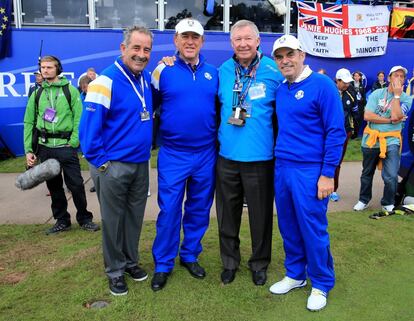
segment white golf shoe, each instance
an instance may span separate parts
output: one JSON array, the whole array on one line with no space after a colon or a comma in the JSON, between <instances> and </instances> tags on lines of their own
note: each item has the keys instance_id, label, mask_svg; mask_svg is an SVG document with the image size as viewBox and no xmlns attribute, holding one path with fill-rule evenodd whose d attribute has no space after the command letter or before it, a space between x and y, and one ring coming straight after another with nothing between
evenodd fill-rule
<instances>
[{"instance_id":1,"label":"white golf shoe","mask_svg":"<svg viewBox=\"0 0 414 321\"><path fill-rule=\"evenodd\" d=\"M311 311L319 311L326 307L327 303L326 293L318 289L314 288L312 288L312 290L307 302L307 309Z\"/></svg>"},{"instance_id":2,"label":"white golf shoe","mask_svg":"<svg viewBox=\"0 0 414 321\"><path fill-rule=\"evenodd\" d=\"M306 286L307 283L306 280L296 280L289 277L285 276L281 281L277 282L270 287L269 291L274 294L285 294L292 290L296 288L300 288Z\"/></svg>"}]
</instances>

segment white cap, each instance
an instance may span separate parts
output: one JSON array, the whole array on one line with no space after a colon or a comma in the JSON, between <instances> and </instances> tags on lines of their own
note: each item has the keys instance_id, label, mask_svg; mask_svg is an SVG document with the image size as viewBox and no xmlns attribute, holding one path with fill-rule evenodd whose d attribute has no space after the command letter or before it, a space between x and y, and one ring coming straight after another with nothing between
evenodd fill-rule
<instances>
[{"instance_id":1,"label":"white cap","mask_svg":"<svg viewBox=\"0 0 414 321\"><path fill-rule=\"evenodd\" d=\"M402 66L393 66L390 71L388 75L389 76L391 76L392 73L396 71L401 70L405 73L406 76L408 72L407 69Z\"/></svg>"},{"instance_id":2,"label":"white cap","mask_svg":"<svg viewBox=\"0 0 414 321\"><path fill-rule=\"evenodd\" d=\"M338 80L341 80L346 83L349 83L354 80L353 79L349 70L344 68L341 68L336 72L336 76L334 77Z\"/></svg>"},{"instance_id":3,"label":"white cap","mask_svg":"<svg viewBox=\"0 0 414 321\"><path fill-rule=\"evenodd\" d=\"M175 29L176 33L181 34L185 32L193 32L202 36L204 34L204 30L203 27L200 22L194 19L190 18L185 18L180 21L175 27Z\"/></svg>"},{"instance_id":4,"label":"white cap","mask_svg":"<svg viewBox=\"0 0 414 321\"><path fill-rule=\"evenodd\" d=\"M291 48L291 49L303 51L303 50L299 41L297 38L291 35L283 35L283 36L279 38L275 41L273 45L272 56L273 56L275 51L280 48Z\"/></svg>"}]
</instances>

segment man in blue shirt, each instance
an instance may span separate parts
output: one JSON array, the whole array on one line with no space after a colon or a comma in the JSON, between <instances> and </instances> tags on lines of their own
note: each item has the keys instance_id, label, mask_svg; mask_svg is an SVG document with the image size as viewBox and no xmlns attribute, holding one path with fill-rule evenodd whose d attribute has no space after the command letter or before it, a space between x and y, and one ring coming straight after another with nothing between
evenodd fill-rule
<instances>
[{"instance_id":1,"label":"man in blue shirt","mask_svg":"<svg viewBox=\"0 0 414 321\"><path fill-rule=\"evenodd\" d=\"M275 92L282 79L281 75L273 61L258 51L260 40L258 28L252 21L240 20L232 27L230 36L235 55L220 66L219 71L220 84L218 93L221 106L221 120L218 137L220 148L217 164L216 200L220 245L220 251L223 267L221 278L223 284L231 283L234 279L241 260L239 232L243 207L243 194L247 199L252 246L252 253L248 262L252 275L252 279L255 285L265 285L267 278L266 271L271 259L272 224L273 218L273 152L275 132Z\"/></svg>"},{"instance_id":2,"label":"man in blue shirt","mask_svg":"<svg viewBox=\"0 0 414 321\"><path fill-rule=\"evenodd\" d=\"M135 26L126 30L121 45L121 54L112 65L105 69L98 78L89 84L79 130L82 151L90 164L90 169L100 206L102 219L102 241L105 270L109 280L110 292L114 295L127 295L128 288L124 278L124 273L129 275L134 281L142 281L149 277L147 273L138 266L138 246L146 204L149 181L148 162L150 155L152 128L152 97L149 73L144 69L149 61L153 38L152 33L144 27Z\"/></svg>"},{"instance_id":3,"label":"man in blue shirt","mask_svg":"<svg viewBox=\"0 0 414 321\"><path fill-rule=\"evenodd\" d=\"M198 264L198 257L202 250L201 241L208 227L210 209L213 201L215 178L217 124L216 115L216 97L218 85L218 77L216 68L206 63L205 58L199 53L204 42L204 31L202 25L195 18L182 19L175 27L174 41L178 51L175 62L171 67L161 63L152 74L152 83L154 90L154 107L159 108L160 122L159 136L161 145L158 157L158 202L160 209L156 226L156 235L153 246L153 256L155 263L155 271L151 284L152 290L157 291L163 289L174 267L175 259L179 251L180 262L190 273L193 277L201 279L205 277L205 270ZM182 224L184 236L180 246L180 234ZM186 197L184 205L184 216L182 212L184 193Z\"/></svg>"},{"instance_id":4,"label":"man in blue shirt","mask_svg":"<svg viewBox=\"0 0 414 321\"><path fill-rule=\"evenodd\" d=\"M341 157L345 137L344 118L340 97L335 84L327 77L312 71L308 66L304 65L305 55L298 40L290 35L285 35L275 41L272 54L281 72L286 79L278 89L276 96L277 115L280 126L275 147L275 195L279 229L282 237L284 246L286 275L284 279L271 286L270 291L274 294L284 294L295 288L306 286L306 278L309 277L312 283L312 290L307 303L307 308L312 311L321 310L327 305L327 293L333 288L335 280L333 261L330 251L329 235L327 231L327 208L329 195L334 191L334 174Z\"/></svg>"}]
</instances>

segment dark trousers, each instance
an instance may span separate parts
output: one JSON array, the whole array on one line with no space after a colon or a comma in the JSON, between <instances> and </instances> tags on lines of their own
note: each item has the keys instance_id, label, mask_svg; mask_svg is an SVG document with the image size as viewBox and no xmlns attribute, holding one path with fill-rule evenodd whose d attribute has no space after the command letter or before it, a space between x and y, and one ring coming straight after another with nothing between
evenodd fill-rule
<instances>
[{"instance_id":1,"label":"dark trousers","mask_svg":"<svg viewBox=\"0 0 414 321\"><path fill-rule=\"evenodd\" d=\"M220 253L224 269L237 269L240 264L240 242L239 235L243 205L243 195L246 196L248 206L249 220L252 248L252 254L248 262L250 269L256 271L266 269L270 262L271 258L271 247L272 233L274 188L273 183L274 161L242 162L228 160L219 156L217 161L216 180L216 203L218 222L220 246Z\"/></svg>"},{"instance_id":2,"label":"dark trousers","mask_svg":"<svg viewBox=\"0 0 414 321\"><path fill-rule=\"evenodd\" d=\"M352 134L352 132L348 132L347 135L346 139L343 146L342 156L338 166L337 167L335 171L334 180L334 191L336 192L339 186L339 178L341 166L342 163L347 149L348 142Z\"/></svg>"},{"instance_id":3,"label":"dark trousers","mask_svg":"<svg viewBox=\"0 0 414 321\"><path fill-rule=\"evenodd\" d=\"M48 159L53 158L59 161L61 168L61 172L63 172L63 177L61 173L51 180L46 181L46 183L50 193L52 201L51 207L54 219L61 223L70 224L71 222L70 215L67 210L68 204L63 186L63 179L64 178L66 184L72 194L73 200L77 210L76 217L77 222L81 225L92 220L92 213L87 210L87 203L85 191L81 174L80 165L76 149L69 147L50 148L39 144L39 150L38 155L41 161L42 162Z\"/></svg>"}]
</instances>

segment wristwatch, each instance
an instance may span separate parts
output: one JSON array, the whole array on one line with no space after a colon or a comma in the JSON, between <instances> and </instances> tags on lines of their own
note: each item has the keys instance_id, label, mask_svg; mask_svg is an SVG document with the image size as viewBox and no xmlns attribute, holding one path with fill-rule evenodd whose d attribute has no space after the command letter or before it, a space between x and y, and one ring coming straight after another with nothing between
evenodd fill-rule
<instances>
[{"instance_id":1,"label":"wristwatch","mask_svg":"<svg viewBox=\"0 0 414 321\"><path fill-rule=\"evenodd\" d=\"M105 172L110 165L110 161L108 161L102 165L98 167L98 171L103 172Z\"/></svg>"}]
</instances>

